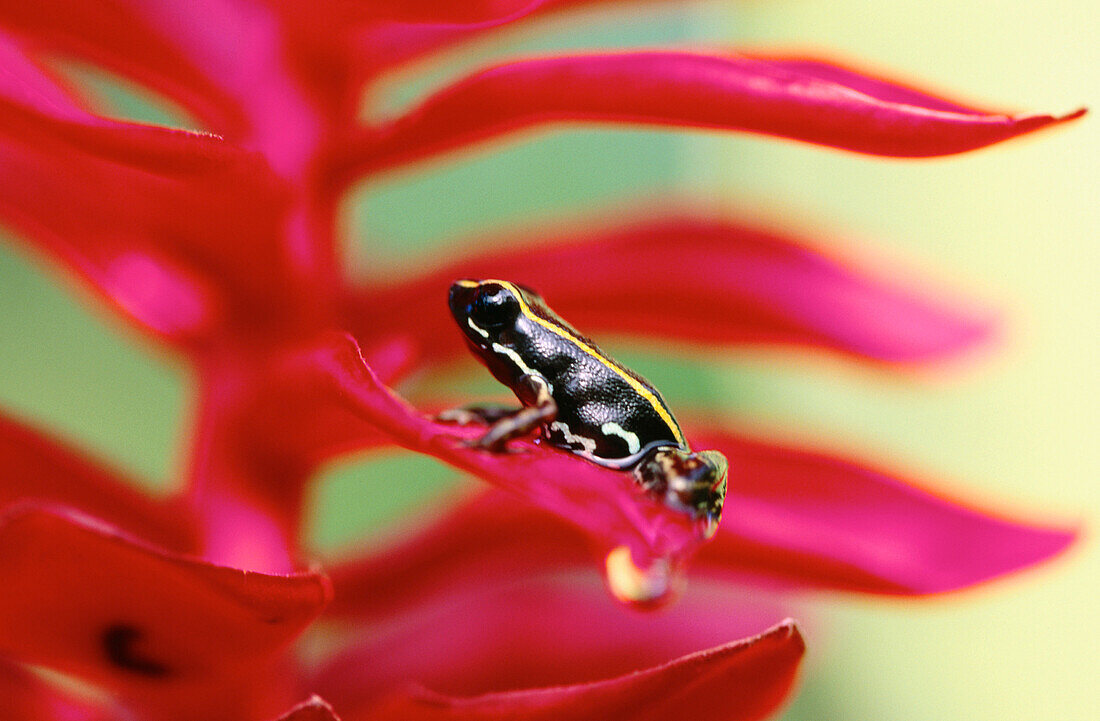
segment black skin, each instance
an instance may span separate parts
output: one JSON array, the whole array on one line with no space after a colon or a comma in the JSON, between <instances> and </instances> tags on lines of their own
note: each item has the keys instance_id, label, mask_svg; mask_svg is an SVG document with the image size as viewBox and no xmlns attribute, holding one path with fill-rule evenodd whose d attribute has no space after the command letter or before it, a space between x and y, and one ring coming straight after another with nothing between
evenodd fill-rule
<instances>
[{"instance_id":1,"label":"black skin","mask_svg":"<svg viewBox=\"0 0 1100 721\"><path fill-rule=\"evenodd\" d=\"M441 413L440 420L464 423L479 421L490 425L485 434L469 444L493 452L505 452L508 440L540 431L547 443L609 468L633 471L637 483L670 506L697 518L706 518L710 529L718 522L725 493L727 466L724 456L716 451L692 452L658 392L644 379L616 362L554 313L534 290L503 281L458 281L451 286L448 305L472 352L500 382L512 389L524 407L514 410L474 407Z\"/></svg>"}]
</instances>

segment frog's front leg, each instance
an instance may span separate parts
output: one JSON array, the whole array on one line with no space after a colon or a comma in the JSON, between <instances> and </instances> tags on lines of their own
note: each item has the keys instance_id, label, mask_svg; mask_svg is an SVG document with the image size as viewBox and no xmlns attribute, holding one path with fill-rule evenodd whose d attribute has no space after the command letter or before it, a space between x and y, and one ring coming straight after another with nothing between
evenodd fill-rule
<instances>
[{"instance_id":1,"label":"frog's front leg","mask_svg":"<svg viewBox=\"0 0 1100 721\"><path fill-rule=\"evenodd\" d=\"M707 534L712 535L721 516L727 486L728 464L724 455L717 451L693 452L676 448L661 448L652 452L634 468L635 480L646 490L663 499L668 506L686 513L697 519L705 519L707 523Z\"/></svg>"},{"instance_id":2,"label":"frog's front leg","mask_svg":"<svg viewBox=\"0 0 1100 721\"><path fill-rule=\"evenodd\" d=\"M530 397L530 404L518 409L495 421L484 435L472 442L470 446L493 451L503 451L508 440L531 434L545 424L551 422L557 417L558 407L551 394L551 385L542 375L529 374L522 377L517 385L517 392L524 396Z\"/></svg>"},{"instance_id":3,"label":"frog's front leg","mask_svg":"<svg viewBox=\"0 0 1100 721\"><path fill-rule=\"evenodd\" d=\"M495 451L503 450L508 440L530 434L545 424L553 421L557 415L557 405L552 396L550 384L541 375L529 374L522 377L517 385L517 391L530 399L530 405L516 409L497 406L478 406L450 409L435 415L435 421L465 425L479 423L490 426L484 435L469 442L469 446Z\"/></svg>"}]
</instances>

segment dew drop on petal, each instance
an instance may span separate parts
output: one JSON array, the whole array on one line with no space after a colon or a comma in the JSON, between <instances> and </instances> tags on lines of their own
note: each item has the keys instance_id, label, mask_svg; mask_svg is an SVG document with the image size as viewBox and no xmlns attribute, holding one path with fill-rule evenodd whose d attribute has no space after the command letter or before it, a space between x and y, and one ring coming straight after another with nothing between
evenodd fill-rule
<instances>
[{"instance_id":1,"label":"dew drop on petal","mask_svg":"<svg viewBox=\"0 0 1100 721\"><path fill-rule=\"evenodd\" d=\"M606 557L606 577L611 593L621 602L639 607L655 607L665 604L677 595L683 584L682 575L668 558L657 558L644 568L640 568L635 564L630 549L623 544L613 549Z\"/></svg>"}]
</instances>

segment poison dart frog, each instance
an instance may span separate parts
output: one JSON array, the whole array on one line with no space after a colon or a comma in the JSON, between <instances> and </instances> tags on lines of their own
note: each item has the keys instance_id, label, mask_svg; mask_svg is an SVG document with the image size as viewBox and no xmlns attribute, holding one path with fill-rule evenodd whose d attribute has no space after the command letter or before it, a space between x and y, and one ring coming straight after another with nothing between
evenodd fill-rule
<instances>
[{"instance_id":1,"label":"poison dart frog","mask_svg":"<svg viewBox=\"0 0 1100 721\"><path fill-rule=\"evenodd\" d=\"M488 424L488 430L469 445L491 451L504 451L508 440L539 431L545 442L604 467L632 473L637 484L672 508L704 521L705 535L712 535L720 518L726 487L728 462L719 451L692 452L680 428L658 391L647 380L616 362L554 312L535 291L507 280L456 280L449 292L449 307L472 352L500 382L509 387L523 404L519 409L471 407L443 412L438 418L447 422Z\"/></svg>"}]
</instances>

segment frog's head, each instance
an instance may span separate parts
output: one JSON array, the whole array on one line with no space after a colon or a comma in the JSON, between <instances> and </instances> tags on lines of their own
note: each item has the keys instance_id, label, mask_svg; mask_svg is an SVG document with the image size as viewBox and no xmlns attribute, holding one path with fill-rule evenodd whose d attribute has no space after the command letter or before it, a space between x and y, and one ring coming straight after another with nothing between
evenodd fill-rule
<instances>
[{"instance_id":1,"label":"frog's head","mask_svg":"<svg viewBox=\"0 0 1100 721\"><path fill-rule=\"evenodd\" d=\"M471 346L481 356L489 352L494 343L504 343L514 329L521 314L524 301L521 295L523 291L508 281L462 279L452 284L449 295L449 307L456 322Z\"/></svg>"}]
</instances>

